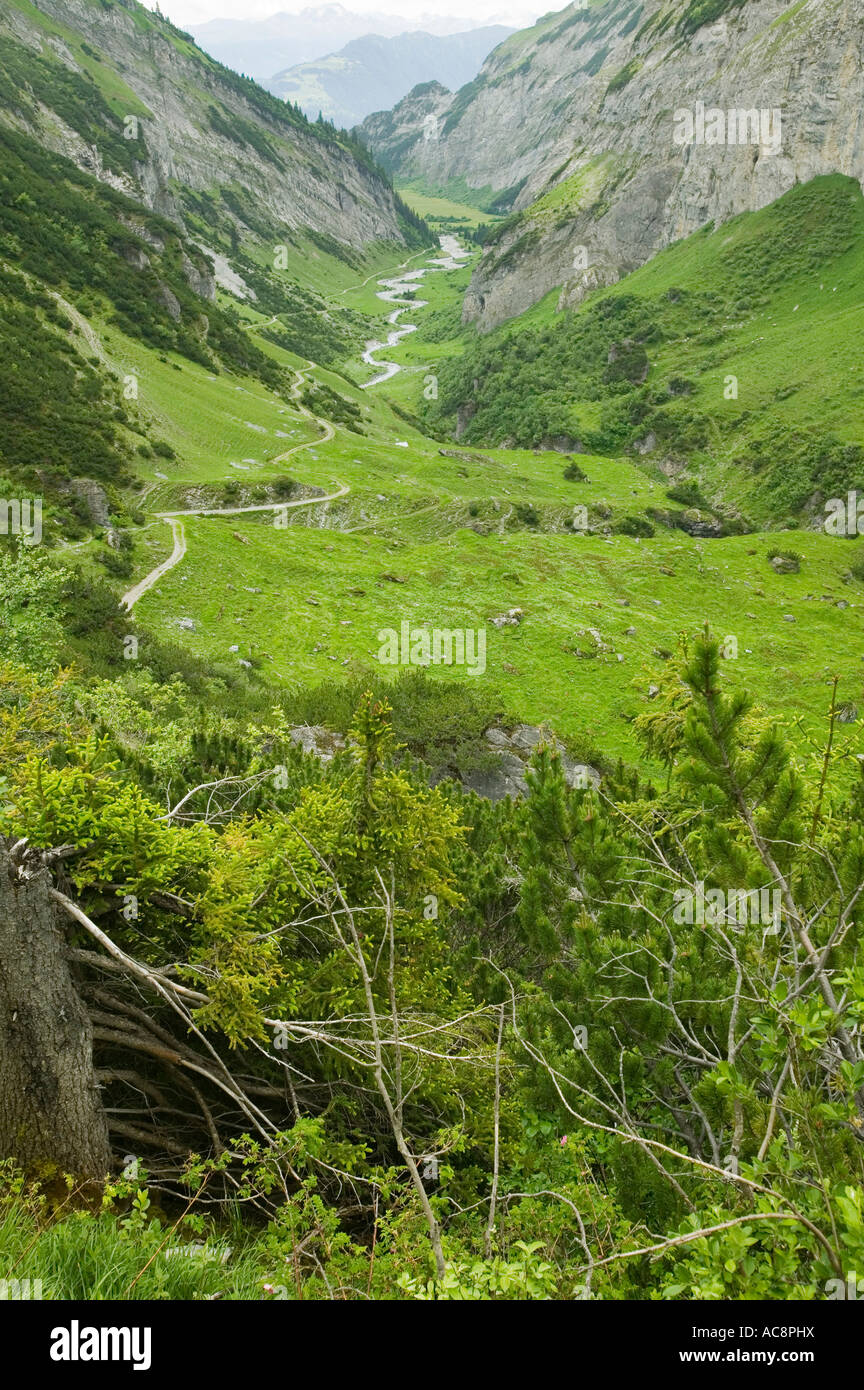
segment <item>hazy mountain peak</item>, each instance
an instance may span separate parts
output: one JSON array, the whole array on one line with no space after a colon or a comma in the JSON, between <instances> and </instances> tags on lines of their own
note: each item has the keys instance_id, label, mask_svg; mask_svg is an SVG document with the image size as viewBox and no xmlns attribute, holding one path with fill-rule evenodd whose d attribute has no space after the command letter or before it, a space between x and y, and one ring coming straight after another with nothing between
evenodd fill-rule
<instances>
[{"instance_id":1,"label":"hazy mountain peak","mask_svg":"<svg viewBox=\"0 0 864 1390\"><path fill-rule=\"evenodd\" d=\"M487 54L513 31L503 26L491 26L442 37L424 31L405 33L391 37L373 34L351 40L338 52L311 63L298 64L272 77L266 84L273 93L299 105L306 115L313 119L320 113L340 127L351 128L373 111L395 104L419 83L441 82L450 90L456 90L474 78Z\"/></svg>"}]
</instances>

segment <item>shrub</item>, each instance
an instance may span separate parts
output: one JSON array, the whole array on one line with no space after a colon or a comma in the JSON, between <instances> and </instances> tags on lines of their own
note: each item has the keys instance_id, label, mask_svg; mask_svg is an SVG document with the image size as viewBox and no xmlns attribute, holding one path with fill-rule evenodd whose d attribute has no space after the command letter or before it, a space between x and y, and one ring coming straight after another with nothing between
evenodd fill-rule
<instances>
[{"instance_id":1,"label":"shrub","mask_svg":"<svg viewBox=\"0 0 864 1390\"><path fill-rule=\"evenodd\" d=\"M649 538L655 535L655 529L651 522L644 516L626 516L613 527L616 533L641 538Z\"/></svg>"}]
</instances>

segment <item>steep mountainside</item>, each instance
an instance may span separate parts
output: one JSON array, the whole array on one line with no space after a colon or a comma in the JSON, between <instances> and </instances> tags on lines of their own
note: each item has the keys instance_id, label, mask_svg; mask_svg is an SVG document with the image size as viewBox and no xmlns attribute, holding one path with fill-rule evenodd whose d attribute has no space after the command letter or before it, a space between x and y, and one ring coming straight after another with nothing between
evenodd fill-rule
<instances>
[{"instance_id":1,"label":"steep mountainside","mask_svg":"<svg viewBox=\"0 0 864 1390\"><path fill-rule=\"evenodd\" d=\"M195 196L230 190L222 201L240 222L313 229L357 248L371 241L405 241L405 229L394 194L359 147L323 127L311 127L299 113L215 62L180 31L133 0L40 0L38 7L27 0L10 0L0 14L0 120L34 136L43 147L72 159L80 168L172 220L181 223Z\"/></svg>"},{"instance_id":2,"label":"steep mountainside","mask_svg":"<svg viewBox=\"0 0 864 1390\"><path fill-rule=\"evenodd\" d=\"M490 51L514 31L498 24L460 34L439 36L423 32L410 32L391 37L370 34L351 42L339 51L316 61L298 64L278 73L265 84L277 95L300 106L311 120L321 113L338 126L349 128L364 119L371 112L393 106L416 85L435 79L454 91L473 79Z\"/></svg>"},{"instance_id":3,"label":"steep mountainside","mask_svg":"<svg viewBox=\"0 0 864 1390\"><path fill-rule=\"evenodd\" d=\"M559 286L563 304L576 304L595 286L613 283L668 244L706 225L767 205L799 182L833 171L864 178L864 11L856 0L582 0L506 41L489 58L477 78L453 97L434 87L412 92L392 113L369 117L359 131L388 169L427 187L514 212L497 231L475 275L464 313L484 331L519 313ZM725 113L752 110L766 116L758 135L738 121L733 144ZM700 140L699 105L723 113ZM675 114L684 110L694 117L691 132Z\"/></svg>"},{"instance_id":4,"label":"steep mountainside","mask_svg":"<svg viewBox=\"0 0 864 1390\"><path fill-rule=\"evenodd\" d=\"M428 424L454 432L464 446L552 447L602 455L630 454L674 481L675 498L696 512L672 517L671 524L704 536L723 533L722 515L748 518L750 523L823 525L825 500L864 486L864 394L861 363L864 341L860 288L864 265L864 198L856 181L834 174L797 186L772 205L676 243L613 287L595 292L576 311L554 312L555 292L536 310L480 338L463 328L462 350L442 363L437 398L423 405ZM706 515L713 505L721 517Z\"/></svg>"}]
</instances>

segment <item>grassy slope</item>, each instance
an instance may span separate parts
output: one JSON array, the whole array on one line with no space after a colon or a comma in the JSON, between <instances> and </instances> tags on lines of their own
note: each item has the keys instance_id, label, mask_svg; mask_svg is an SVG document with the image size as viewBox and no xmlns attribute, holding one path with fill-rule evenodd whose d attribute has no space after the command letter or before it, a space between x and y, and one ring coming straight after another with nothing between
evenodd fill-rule
<instances>
[{"instance_id":1,"label":"grassy slope","mask_svg":"<svg viewBox=\"0 0 864 1390\"><path fill-rule=\"evenodd\" d=\"M428 194L419 185L409 184L399 184L399 192L405 202L431 226L458 221L470 230L485 222L498 220L481 210L477 205Z\"/></svg>"},{"instance_id":2,"label":"grassy slope","mask_svg":"<svg viewBox=\"0 0 864 1390\"><path fill-rule=\"evenodd\" d=\"M828 673L841 672L845 698L861 700L863 675L859 648L863 591L843 586L844 559L837 545L816 534L803 539L804 566L799 576L776 576L766 562L767 538L733 538L702 544L686 538L646 542L518 533L481 537L463 528L429 540L417 537L417 520L365 521L357 511L347 517L349 533L302 524L280 531L261 519L196 519L187 525L189 556L143 603L141 617L158 631L178 616L200 616L203 630L189 639L196 653L223 658L234 642L245 657L267 655L266 667L280 678L307 682L345 671L349 675L374 668L379 628L398 627L402 620L438 627L481 627L510 603L521 605L526 615L520 627L488 630L488 680L501 692L501 706L527 720L547 720L561 732L589 741L610 753L633 757L636 750L627 720L641 709L650 676L662 668L657 649L675 650L679 633L692 632L705 621L740 644L732 676L788 723L800 717L811 734L817 732L826 707ZM573 654L588 627L597 627L615 654L586 661ZM480 680L460 670L441 671L446 679ZM858 606L843 611L835 605L845 598ZM323 446L320 457L330 463L332 446ZM235 530L248 539L248 546L235 540ZM334 503L332 523L341 521Z\"/></svg>"},{"instance_id":3,"label":"grassy slope","mask_svg":"<svg viewBox=\"0 0 864 1390\"><path fill-rule=\"evenodd\" d=\"M716 447L701 453L696 465L729 497L767 517L765 506L753 497L752 479L735 462L749 452L750 445L777 424L794 435L813 429L856 444L864 434L864 325L860 289L864 271L864 198L855 183L839 176L809 185L815 196L794 231L802 254L791 275L771 287L767 304L750 312L744 287L735 319L722 323L722 343L706 341L711 335L662 345L653 369L658 380L680 375L694 380L696 390L687 405L708 420ZM740 217L707 235L691 239L663 253L632 278L632 290L656 301L675 284L701 282L706 290L722 293L731 263L753 258L752 289L757 295L767 284L759 273L777 226L777 205L758 214ZM807 251L818 246L818 228L830 200L849 211L837 225L841 234L823 257ZM739 378L738 402L724 401L723 382L729 372Z\"/></svg>"}]
</instances>

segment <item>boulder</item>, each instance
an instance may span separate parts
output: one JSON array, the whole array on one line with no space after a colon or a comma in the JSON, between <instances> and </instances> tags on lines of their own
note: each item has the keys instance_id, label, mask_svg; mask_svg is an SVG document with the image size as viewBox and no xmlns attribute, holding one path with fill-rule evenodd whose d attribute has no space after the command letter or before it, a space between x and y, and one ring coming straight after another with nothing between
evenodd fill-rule
<instances>
[{"instance_id":1,"label":"boulder","mask_svg":"<svg viewBox=\"0 0 864 1390\"><path fill-rule=\"evenodd\" d=\"M336 753L345 748L345 737L322 726L303 725L290 728L287 733L292 742L306 753L316 756L323 762L329 762Z\"/></svg>"}]
</instances>

